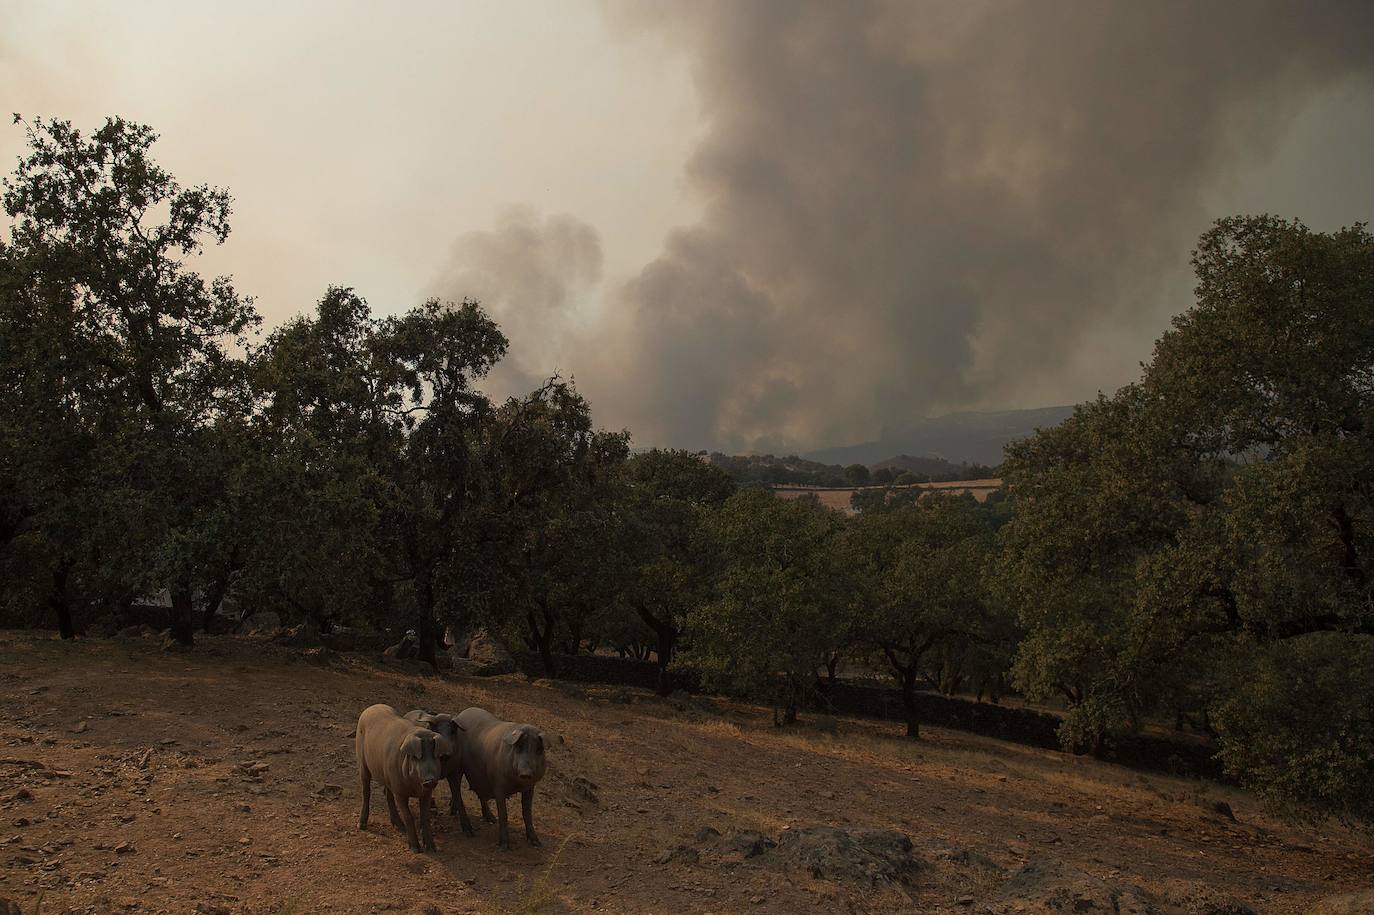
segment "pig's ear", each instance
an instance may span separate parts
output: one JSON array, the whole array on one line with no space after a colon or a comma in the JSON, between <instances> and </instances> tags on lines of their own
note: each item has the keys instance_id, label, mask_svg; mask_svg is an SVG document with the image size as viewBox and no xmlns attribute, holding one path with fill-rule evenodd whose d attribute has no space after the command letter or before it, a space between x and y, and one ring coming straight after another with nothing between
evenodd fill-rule
<instances>
[{"instance_id":1,"label":"pig's ear","mask_svg":"<svg viewBox=\"0 0 1374 915\"><path fill-rule=\"evenodd\" d=\"M409 756L417 759L422 758L423 748L423 742L419 734L413 734L404 739L401 747L403 755Z\"/></svg>"},{"instance_id":2,"label":"pig's ear","mask_svg":"<svg viewBox=\"0 0 1374 915\"><path fill-rule=\"evenodd\" d=\"M514 728L507 733L503 739L503 743L514 747L525 733L519 728Z\"/></svg>"}]
</instances>

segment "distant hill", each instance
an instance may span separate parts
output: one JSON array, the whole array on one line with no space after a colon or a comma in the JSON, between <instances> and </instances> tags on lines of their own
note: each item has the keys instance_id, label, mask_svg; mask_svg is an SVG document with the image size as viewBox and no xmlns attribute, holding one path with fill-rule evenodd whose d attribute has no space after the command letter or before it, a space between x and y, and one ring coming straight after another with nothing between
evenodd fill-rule
<instances>
[{"instance_id":1,"label":"distant hill","mask_svg":"<svg viewBox=\"0 0 1374 915\"><path fill-rule=\"evenodd\" d=\"M843 467L807 460L794 455L778 457L771 454L759 455L728 455L713 451L708 457L710 463L722 469L739 484L796 484L816 486L842 486L846 483Z\"/></svg>"},{"instance_id":2,"label":"distant hill","mask_svg":"<svg viewBox=\"0 0 1374 915\"><path fill-rule=\"evenodd\" d=\"M823 464L844 466L855 463L881 466L898 460L894 455L941 459L951 464L981 464L995 467L1003 461L1003 449L1010 442L1030 435L1037 429L1056 425L1072 414L1073 406L1057 406L1044 408L983 413L958 413L920 421L906 429L886 432L877 440L855 445L823 449L804 454L803 458Z\"/></svg>"},{"instance_id":3,"label":"distant hill","mask_svg":"<svg viewBox=\"0 0 1374 915\"><path fill-rule=\"evenodd\" d=\"M957 465L940 457L901 454L869 465L871 470L876 471L886 468L891 468L896 471L909 471L915 474L924 474L930 479L939 479L953 473L957 473L961 468Z\"/></svg>"}]
</instances>

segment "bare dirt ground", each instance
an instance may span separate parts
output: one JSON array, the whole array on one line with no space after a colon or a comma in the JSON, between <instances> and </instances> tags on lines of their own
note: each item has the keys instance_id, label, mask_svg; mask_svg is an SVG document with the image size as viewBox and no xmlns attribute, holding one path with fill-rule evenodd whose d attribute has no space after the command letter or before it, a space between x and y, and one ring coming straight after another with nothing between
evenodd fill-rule
<instances>
[{"instance_id":1,"label":"bare dirt ground","mask_svg":"<svg viewBox=\"0 0 1374 915\"><path fill-rule=\"evenodd\" d=\"M1245 791L1153 775L932 727L918 743L901 739L898 725L841 719L834 734L807 726L774 730L766 710L722 702L680 708L641 692L524 679L415 678L359 658L220 637L203 639L191 653L164 653L153 640L62 642L28 633L0 632L0 894L31 912L41 890L44 912L284 913L573 911L578 912L1245 912L1306 913L1318 898L1365 889L1374 883L1374 840L1333 826L1301 827L1271 819ZM550 767L534 805L543 848L529 847L513 819L513 852L497 850L494 826L478 823L478 838L465 838L446 814L436 820L437 853L412 854L377 803L368 830L357 830L359 798L350 732L361 709L376 702L455 711L474 704L547 729ZM749 857L752 829L773 840L815 825L901 831L913 843L896 879L837 877L829 865L776 848ZM1216 801L1229 803L1236 822L1212 809ZM723 836L697 836L708 825Z\"/></svg>"}]
</instances>

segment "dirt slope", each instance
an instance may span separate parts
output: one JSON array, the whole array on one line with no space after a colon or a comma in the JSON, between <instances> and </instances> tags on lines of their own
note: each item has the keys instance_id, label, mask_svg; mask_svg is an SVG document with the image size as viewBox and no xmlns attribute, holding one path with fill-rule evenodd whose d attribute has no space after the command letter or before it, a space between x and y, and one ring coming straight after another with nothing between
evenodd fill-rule
<instances>
[{"instance_id":1,"label":"dirt slope","mask_svg":"<svg viewBox=\"0 0 1374 915\"><path fill-rule=\"evenodd\" d=\"M1061 911L1239 912L1304 912L1320 897L1367 888L1374 873L1374 843L1336 828L1307 829L1271 821L1245 792L1164 778L934 728L917 744L896 737L896 727L842 719L834 735L809 727L775 731L762 710L733 706L677 708L643 693L524 680L416 679L362 660L215 637L188 654L163 653L152 640L64 643L28 634L0 632L0 893L30 910L42 889L44 912L420 912ZM517 824L511 853L497 850L492 825L466 840L447 815L437 818L438 853L412 855L376 803L368 831L357 831L358 790L350 738L358 710L376 701L454 711L472 704L543 726L551 736L550 770L535 802L544 848L527 847ZM911 838L911 867L899 881L836 876L827 854L794 842L747 858L753 830L766 839L817 825L901 831ZM1209 807L1227 801L1238 823ZM697 837L709 825L723 835Z\"/></svg>"}]
</instances>

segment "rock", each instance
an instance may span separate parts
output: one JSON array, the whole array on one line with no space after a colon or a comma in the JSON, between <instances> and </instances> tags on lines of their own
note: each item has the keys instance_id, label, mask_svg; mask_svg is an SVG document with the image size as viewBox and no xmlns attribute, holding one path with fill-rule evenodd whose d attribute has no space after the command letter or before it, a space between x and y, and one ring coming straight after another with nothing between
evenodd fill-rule
<instances>
[{"instance_id":1,"label":"rock","mask_svg":"<svg viewBox=\"0 0 1374 915\"><path fill-rule=\"evenodd\" d=\"M300 653L301 657L308 662L323 666L328 666L334 663L336 657L335 652L328 647L322 646L317 647L310 647L302 649Z\"/></svg>"},{"instance_id":2,"label":"rock","mask_svg":"<svg viewBox=\"0 0 1374 915\"><path fill-rule=\"evenodd\" d=\"M1207 814L1223 817L1235 823L1236 818L1232 809L1226 801L1214 800L1196 793L1192 798L1192 802Z\"/></svg>"},{"instance_id":3,"label":"rock","mask_svg":"<svg viewBox=\"0 0 1374 915\"><path fill-rule=\"evenodd\" d=\"M196 905L194 912L198 915L231 915L231 910L226 907L211 903L201 902Z\"/></svg>"},{"instance_id":4,"label":"rock","mask_svg":"<svg viewBox=\"0 0 1374 915\"><path fill-rule=\"evenodd\" d=\"M402 658L389 656L384 653L380 659L385 666L415 676L422 677L438 675L436 668L427 663L414 658Z\"/></svg>"},{"instance_id":5,"label":"rock","mask_svg":"<svg viewBox=\"0 0 1374 915\"><path fill-rule=\"evenodd\" d=\"M575 796L584 801L594 805L600 804L599 798L597 794L598 786L582 776L577 776L572 781L572 791Z\"/></svg>"},{"instance_id":6,"label":"rock","mask_svg":"<svg viewBox=\"0 0 1374 915\"><path fill-rule=\"evenodd\" d=\"M1374 890L1367 890L1354 893L1330 896L1319 900L1309 911L1309 915L1368 915L1374 911Z\"/></svg>"},{"instance_id":7,"label":"rock","mask_svg":"<svg viewBox=\"0 0 1374 915\"><path fill-rule=\"evenodd\" d=\"M711 841L720 837L721 833L713 827L709 826L704 826L696 833L695 840L698 844L704 843Z\"/></svg>"},{"instance_id":8,"label":"rock","mask_svg":"<svg viewBox=\"0 0 1374 915\"><path fill-rule=\"evenodd\" d=\"M699 851L689 846L680 844L673 848L666 849L655 858L653 863L660 865L676 862L688 864L695 864L699 862Z\"/></svg>"},{"instance_id":9,"label":"rock","mask_svg":"<svg viewBox=\"0 0 1374 915\"><path fill-rule=\"evenodd\" d=\"M1212 811L1228 819L1233 822L1236 822L1236 817L1228 802L1222 801L1214 801L1211 806Z\"/></svg>"},{"instance_id":10,"label":"rock","mask_svg":"<svg viewBox=\"0 0 1374 915\"><path fill-rule=\"evenodd\" d=\"M1126 883L1112 882L1098 878L1058 861L1033 862L1024 866L1007 881L995 900L987 906L988 911L1001 915L1013 913L1050 911L1091 912L1099 911L1116 915L1158 915L1159 910L1141 889Z\"/></svg>"},{"instance_id":11,"label":"rock","mask_svg":"<svg viewBox=\"0 0 1374 915\"><path fill-rule=\"evenodd\" d=\"M322 644L321 636L318 629L314 623L308 620L291 627L277 630L271 636L274 642L297 648L319 648Z\"/></svg>"},{"instance_id":12,"label":"rock","mask_svg":"<svg viewBox=\"0 0 1374 915\"><path fill-rule=\"evenodd\" d=\"M135 852L135 848L131 842L124 841L115 845L113 849L116 854L130 854Z\"/></svg>"},{"instance_id":13,"label":"rock","mask_svg":"<svg viewBox=\"0 0 1374 915\"><path fill-rule=\"evenodd\" d=\"M786 864L805 871L819 879L865 883L871 886L892 882L908 882L921 864L913 855L911 840L905 834L890 830L863 828L847 830L829 826L813 826L788 830L782 834L778 847L777 858Z\"/></svg>"},{"instance_id":14,"label":"rock","mask_svg":"<svg viewBox=\"0 0 1374 915\"><path fill-rule=\"evenodd\" d=\"M96 638L107 639L113 637L118 631L116 624L111 618L106 617L95 621L89 624L85 628L85 635L92 638Z\"/></svg>"},{"instance_id":15,"label":"rock","mask_svg":"<svg viewBox=\"0 0 1374 915\"><path fill-rule=\"evenodd\" d=\"M934 852L934 857L962 867L970 867L991 872L997 872L1001 870L991 858L978 852L953 844L941 842L937 844L938 850Z\"/></svg>"},{"instance_id":16,"label":"rock","mask_svg":"<svg viewBox=\"0 0 1374 915\"><path fill-rule=\"evenodd\" d=\"M12 803L17 802L31 802L34 798L33 794L26 788L21 788L5 800Z\"/></svg>"},{"instance_id":17,"label":"rock","mask_svg":"<svg viewBox=\"0 0 1374 915\"><path fill-rule=\"evenodd\" d=\"M125 627L117 632L115 638L122 640L143 639L153 637L157 635L156 631L145 624L138 624Z\"/></svg>"},{"instance_id":18,"label":"rock","mask_svg":"<svg viewBox=\"0 0 1374 915\"><path fill-rule=\"evenodd\" d=\"M237 629L237 634L245 636L265 638L275 637L279 632L282 625L280 617L273 611L260 611L244 619Z\"/></svg>"},{"instance_id":19,"label":"rock","mask_svg":"<svg viewBox=\"0 0 1374 915\"><path fill-rule=\"evenodd\" d=\"M317 796L330 799L336 799L341 797L343 790L341 786L329 783L325 783L315 792Z\"/></svg>"},{"instance_id":20,"label":"rock","mask_svg":"<svg viewBox=\"0 0 1374 915\"><path fill-rule=\"evenodd\" d=\"M84 733L89 730L89 725L87 721L83 720L78 723L74 729L74 733Z\"/></svg>"},{"instance_id":21,"label":"rock","mask_svg":"<svg viewBox=\"0 0 1374 915\"><path fill-rule=\"evenodd\" d=\"M739 831L724 840L725 850L739 853L745 859L756 857L773 848L778 844L773 840L755 831Z\"/></svg>"},{"instance_id":22,"label":"rock","mask_svg":"<svg viewBox=\"0 0 1374 915\"><path fill-rule=\"evenodd\" d=\"M688 711L692 706L692 697L686 690L679 688L672 691L667 698L668 704L678 711Z\"/></svg>"},{"instance_id":23,"label":"rock","mask_svg":"<svg viewBox=\"0 0 1374 915\"><path fill-rule=\"evenodd\" d=\"M469 640L461 654L462 658L475 663L474 674L478 676L493 676L516 672L517 666L513 657L507 649L484 628L478 630Z\"/></svg>"},{"instance_id":24,"label":"rock","mask_svg":"<svg viewBox=\"0 0 1374 915\"><path fill-rule=\"evenodd\" d=\"M452 652L449 655L449 672L454 675L459 676L481 676L482 665L475 661L461 657L455 657Z\"/></svg>"}]
</instances>

